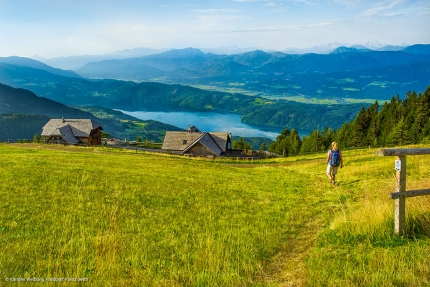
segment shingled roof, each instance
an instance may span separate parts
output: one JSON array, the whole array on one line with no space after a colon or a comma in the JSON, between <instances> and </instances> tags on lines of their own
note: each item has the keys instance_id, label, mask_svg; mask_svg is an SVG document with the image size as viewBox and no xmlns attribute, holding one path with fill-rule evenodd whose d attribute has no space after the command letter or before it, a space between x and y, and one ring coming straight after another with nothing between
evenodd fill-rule
<instances>
[{"instance_id":1,"label":"shingled roof","mask_svg":"<svg viewBox=\"0 0 430 287\"><path fill-rule=\"evenodd\" d=\"M70 125L67 125L56 129L50 136L61 136L63 139L64 140L71 144L75 144L79 143L79 139L75 138L71 129Z\"/></svg>"},{"instance_id":2,"label":"shingled roof","mask_svg":"<svg viewBox=\"0 0 430 287\"><path fill-rule=\"evenodd\" d=\"M201 144L216 155L218 156L223 152L216 142L211 136L209 133L203 133L201 137L186 148L185 148L183 152L185 153L193 148L196 144L200 143Z\"/></svg>"},{"instance_id":3,"label":"shingled roof","mask_svg":"<svg viewBox=\"0 0 430 287\"><path fill-rule=\"evenodd\" d=\"M222 150L222 152L226 152L227 148L227 145L229 137L229 133L225 132L211 132L209 133L214 140L217 144Z\"/></svg>"},{"instance_id":4,"label":"shingled roof","mask_svg":"<svg viewBox=\"0 0 430 287\"><path fill-rule=\"evenodd\" d=\"M93 120L89 119L51 119L42 129L42 136L49 136L54 135L54 133L62 127L69 126L72 136L77 137L89 137L92 130L98 128L103 129L100 124L99 124Z\"/></svg>"},{"instance_id":5,"label":"shingled roof","mask_svg":"<svg viewBox=\"0 0 430 287\"><path fill-rule=\"evenodd\" d=\"M227 132L212 133L204 132L191 132L187 131L181 132L168 131L166 133L162 147L163 150L167 150L174 151L182 153L186 153L199 143L204 146L214 154L218 156L227 150L227 143L229 135Z\"/></svg>"},{"instance_id":6,"label":"shingled roof","mask_svg":"<svg viewBox=\"0 0 430 287\"><path fill-rule=\"evenodd\" d=\"M201 133L180 132L174 131L167 131L163 142L162 149L169 150L175 150L182 151L186 149L191 144L198 140L202 135Z\"/></svg>"}]
</instances>

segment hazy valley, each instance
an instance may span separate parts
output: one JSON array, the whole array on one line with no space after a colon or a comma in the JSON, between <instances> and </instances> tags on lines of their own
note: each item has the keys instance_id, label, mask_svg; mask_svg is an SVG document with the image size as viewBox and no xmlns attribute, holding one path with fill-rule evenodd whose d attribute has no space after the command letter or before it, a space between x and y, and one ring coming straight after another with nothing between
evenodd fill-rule
<instances>
[{"instance_id":1,"label":"hazy valley","mask_svg":"<svg viewBox=\"0 0 430 287\"><path fill-rule=\"evenodd\" d=\"M166 125L155 121L142 121L114 110L119 109L127 111L159 111L234 113L240 115L242 123L281 129L317 130L336 129L355 118L362 107L368 107L376 101L383 103L389 101L398 94L403 99L408 91L423 92L430 82L430 45L415 45L386 51L376 51L363 47L339 47L326 54L288 54L277 52L252 51L240 54L222 55L207 53L192 48L177 50L162 51L142 49L137 52L151 54L146 56L127 58L136 50L127 50L109 55L118 59L103 60L89 63L74 71L55 68L33 59L18 57L0 58L0 82L2 86L0 112L8 116L2 116L3 123L12 122L3 126L2 139L31 137L33 133L41 132L36 128L48 117L96 118L112 136L133 139L139 136L160 143L166 130L179 130L187 127ZM266 140L255 141L253 148L257 148L263 142L271 142ZM24 129L15 129L24 122L28 123ZM22 123L17 113L26 115Z\"/></svg>"}]
</instances>

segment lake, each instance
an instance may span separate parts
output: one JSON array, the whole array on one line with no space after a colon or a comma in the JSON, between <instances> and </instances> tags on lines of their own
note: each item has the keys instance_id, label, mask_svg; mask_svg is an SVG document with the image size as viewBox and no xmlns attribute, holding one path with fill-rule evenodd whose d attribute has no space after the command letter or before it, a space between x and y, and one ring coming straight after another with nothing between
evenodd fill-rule
<instances>
[{"instance_id":1,"label":"lake","mask_svg":"<svg viewBox=\"0 0 430 287\"><path fill-rule=\"evenodd\" d=\"M240 121L240 115L236 114L228 113L184 111L129 111L119 110L123 113L142 120L154 120L181 128L186 129L190 126L195 126L200 130L206 132L226 132L230 133L234 136L247 137L265 137L274 140L280 134L283 129L271 127L246 124ZM302 131L298 131L300 137L309 136L310 131Z\"/></svg>"}]
</instances>

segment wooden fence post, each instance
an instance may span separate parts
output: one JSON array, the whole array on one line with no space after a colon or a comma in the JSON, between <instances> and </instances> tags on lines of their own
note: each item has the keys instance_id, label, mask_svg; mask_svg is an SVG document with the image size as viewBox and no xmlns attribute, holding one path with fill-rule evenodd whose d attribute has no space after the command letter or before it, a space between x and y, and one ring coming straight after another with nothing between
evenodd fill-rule
<instances>
[{"instance_id":1,"label":"wooden fence post","mask_svg":"<svg viewBox=\"0 0 430 287\"><path fill-rule=\"evenodd\" d=\"M430 189L406 191L406 155L430 155L430 148L422 148L400 149L380 149L376 151L376 155L385 156L398 156L395 162L396 178L396 192L391 193L390 197L395 200L395 226L394 230L396 234L401 234L401 235L405 233L406 213L406 198L409 197L421 196L426 195L430 195Z\"/></svg>"},{"instance_id":2,"label":"wooden fence post","mask_svg":"<svg viewBox=\"0 0 430 287\"><path fill-rule=\"evenodd\" d=\"M394 211L395 219L395 234L403 234L405 230L406 215L406 197L400 197L395 200L395 213ZM406 155L401 155L397 157L395 164L396 172L396 192L406 192Z\"/></svg>"}]
</instances>

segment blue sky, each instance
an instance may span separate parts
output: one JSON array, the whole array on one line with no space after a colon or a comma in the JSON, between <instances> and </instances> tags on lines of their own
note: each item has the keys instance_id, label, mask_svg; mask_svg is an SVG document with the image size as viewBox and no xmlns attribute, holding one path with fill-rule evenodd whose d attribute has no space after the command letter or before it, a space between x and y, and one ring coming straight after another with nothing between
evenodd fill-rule
<instances>
[{"instance_id":1,"label":"blue sky","mask_svg":"<svg viewBox=\"0 0 430 287\"><path fill-rule=\"evenodd\" d=\"M336 42L342 43L361 44L376 40L383 44L403 44L430 43L430 0L424 0L282 0L202 0L196 1L182 0L178 1L166 0L135 1L89 0L0 0L0 56L16 55L29 57L37 55L47 58L62 56L111 53L118 50L142 47L161 48L210 48L235 45L242 48L252 47L282 51L288 48L304 48Z\"/></svg>"}]
</instances>

